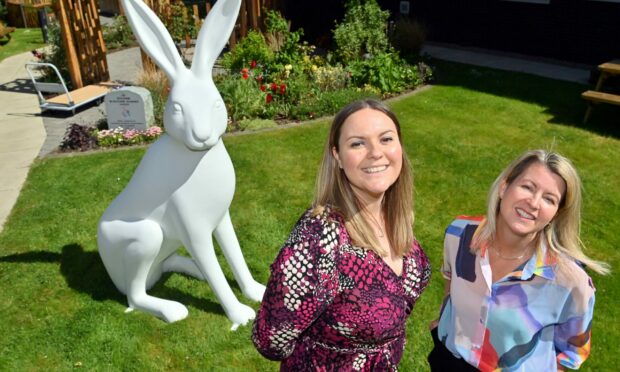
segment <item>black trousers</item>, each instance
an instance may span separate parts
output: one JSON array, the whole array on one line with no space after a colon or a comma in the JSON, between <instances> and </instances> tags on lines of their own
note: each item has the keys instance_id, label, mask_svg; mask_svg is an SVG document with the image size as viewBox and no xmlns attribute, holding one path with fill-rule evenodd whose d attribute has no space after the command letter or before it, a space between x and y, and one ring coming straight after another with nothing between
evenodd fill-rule
<instances>
[{"instance_id":1,"label":"black trousers","mask_svg":"<svg viewBox=\"0 0 620 372\"><path fill-rule=\"evenodd\" d=\"M431 331L431 333L434 345L433 349L427 358L430 368L432 372L474 372L479 370L462 359L454 356L438 338L438 326Z\"/></svg>"}]
</instances>

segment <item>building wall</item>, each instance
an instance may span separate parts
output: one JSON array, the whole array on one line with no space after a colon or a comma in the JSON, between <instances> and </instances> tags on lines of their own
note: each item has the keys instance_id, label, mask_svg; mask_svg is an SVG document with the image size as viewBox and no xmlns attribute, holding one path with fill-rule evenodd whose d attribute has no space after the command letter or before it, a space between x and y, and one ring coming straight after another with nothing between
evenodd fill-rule
<instances>
[{"instance_id":1,"label":"building wall","mask_svg":"<svg viewBox=\"0 0 620 372\"><path fill-rule=\"evenodd\" d=\"M596 64L613 59L620 59L620 2L610 2L587 0L549 0L549 4L541 4L499 0L410 0L410 15L427 26L427 40L512 52L576 62ZM393 15L398 15L400 0L378 0L384 9L389 9Z\"/></svg>"}]
</instances>

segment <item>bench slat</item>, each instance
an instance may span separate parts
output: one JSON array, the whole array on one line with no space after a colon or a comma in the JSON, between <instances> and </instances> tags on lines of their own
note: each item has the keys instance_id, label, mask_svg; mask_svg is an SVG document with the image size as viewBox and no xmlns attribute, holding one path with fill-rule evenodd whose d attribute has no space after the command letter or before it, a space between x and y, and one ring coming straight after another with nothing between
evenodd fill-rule
<instances>
[{"instance_id":1,"label":"bench slat","mask_svg":"<svg viewBox=\"0 0 620 372\"><path fill-rule=\"evenodd\" d=\"M620 105L620 95L611 94L597 91L588 90L581 94L582 98L587 100L600 102L618 105Z\"/></svg>"}]
</instances>

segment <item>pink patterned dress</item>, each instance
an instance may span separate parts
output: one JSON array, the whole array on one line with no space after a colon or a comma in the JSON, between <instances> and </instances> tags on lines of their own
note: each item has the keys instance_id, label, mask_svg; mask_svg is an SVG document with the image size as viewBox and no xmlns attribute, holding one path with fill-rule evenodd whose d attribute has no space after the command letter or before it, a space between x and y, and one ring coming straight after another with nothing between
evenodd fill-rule
<instances>
[{"instance_id":1,"label":"pink patterned dress","mask_svg":"<svg viewBox=\"0 0 620 372\"><path fill-rule=\"evenodd\" d=\"M327 207L323 213L313 218L310 209L300 219L271 267L271 274L260 310L254 323L252 339L259 352L268 359L281 360L281 371L396 371L405 346L405 325L417 299L428 283L431 271L428 258L416 241L408 254L404 257L402 275L398 276L375 252L352 245L341 216Z\"/></svg>"}]
</instances>

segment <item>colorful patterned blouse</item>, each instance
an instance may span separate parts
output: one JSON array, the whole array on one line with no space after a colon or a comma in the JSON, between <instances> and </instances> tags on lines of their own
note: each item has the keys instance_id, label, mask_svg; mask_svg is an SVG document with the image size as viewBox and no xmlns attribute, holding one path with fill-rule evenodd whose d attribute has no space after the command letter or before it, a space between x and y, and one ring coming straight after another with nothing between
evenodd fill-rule
<instances>
[{"instance_id":1,"label":"colorful patterned blouse","mask_svg":"<svg viewBox=\"0 0 620 372\"><path fill-rule=\"evenodd\" d=\"M558 271L558 262L548 255L544 247L536 252L531 258L502 279L492 284L492 274L487 252L483 249L476 254L471 253L469 249L472 237L481 219L461 215L446 230L444 246L444 263L441 271L446 279L451 280L450 293L442 310L438 332L439 338L451 352L482 371L557 371L557 362L568 368L577 369L589 355L591 325L595 295L595 290L589 277L581 267L572 261L567 260L565 269Z\"/></svg>"},{"instance_id":2,"label":"colorful patterned blouse","mask_svg":"<svg viewBox=\"0 0 620 372\"><path fill-rule=\"evenodd\" d=\"M375 253L352 245L341 216L328 208L321 214L313 218L310 209L301 217L271 267L271 274L260 310L254 323L252 339L259 352L269 359L282 360L281 371L378 371L396 370L405 346L405 323L417 299L426 286L430 276L430 266L427 257L417 242L403 260L403 271L400 277Z\"/></svg>"}]
</instances>

